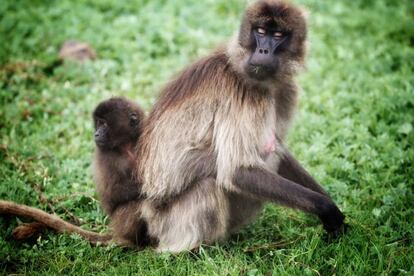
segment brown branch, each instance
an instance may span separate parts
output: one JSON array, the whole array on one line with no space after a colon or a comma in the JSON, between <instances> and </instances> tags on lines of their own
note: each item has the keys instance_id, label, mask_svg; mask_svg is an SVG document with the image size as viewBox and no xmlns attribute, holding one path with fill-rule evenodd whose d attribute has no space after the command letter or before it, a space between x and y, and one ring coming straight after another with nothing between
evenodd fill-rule
<instances>
[{"instance_id":1,"label":"brown branch","mask_svg":"<svg viewBox=\"0 0 414 276\"><path fill-rule=\"evenodd\" d=\"M53 197L52 200L53 202L57 202L70 199L77 197L82 197L80 196L86 197L96 202L97 200L88 193L82 192L72 192L74 193L62 195Z\"/></svg>"},{"instance_id":2,"label":"brown branch","mask_svg":"<svg viewBox=\"0 0 414 276\"><path fill-rule=\"evenodd\" d=\"M273 243L265 244L248 248L243 251L246 252L253 252L262 249L278 249L286 247L288 245L295 243L299 240L303 238L302 237L301 235L300 237L292 241L281 241Z\"/></svg>"}]
</instances>

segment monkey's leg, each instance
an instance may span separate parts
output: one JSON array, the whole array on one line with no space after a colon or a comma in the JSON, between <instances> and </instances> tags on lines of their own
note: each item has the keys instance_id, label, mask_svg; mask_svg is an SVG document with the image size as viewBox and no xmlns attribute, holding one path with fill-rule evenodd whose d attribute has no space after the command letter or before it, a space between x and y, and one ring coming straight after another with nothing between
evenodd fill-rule
<instances>
[{"instance_id":1,"label":"monkey's leg","mask_svg":"<svg viewBox=\"0 0 414 276\"><path fill-rule=\"evenodd\" d=\"M200 181L184 193L162 208L154 208L147 205L148 201L143 204L142 212L143 218L147 220L149 233L158 238L159 242L156 250L159 252L172 252L177 253L182 251L195 249L204 243L210 244L225 237L227 232L228 210L227 199L224 190L218 189L214 178L207 178Z\"/></svg>"},{"instance_id":2,"label":"monkey's leg","mask_svg":"<svg viewBox=\"0 0 414 276\"><path fill-rule=\"evenodd\" d=\"M136 201L131 201L118 207L111 216L112 221L111 223L111 227L113 230L114 236L113 238L116 242L118 244L130 247L139 247L156 246L158 242L156 238L150 236L148 232L148 226L146 220L143 219L141 214L142 208L142 203L140 199Z\"/></svg>"},{"instance_id":3,"label":"monkey's leg","mask_svg":"<svg viewBox=\"0 0 414 276\"><path fill-rule=\"evenodd\" d=\"M233 179L234 184L243 191L248 193L256 197L275 202L292 208L296 208L306 212L312 213L318 216L322 222L324 227L327 232L335 236L339 234L344 223L344 216L332 200L328 197L291 181L287 179L260 168L250 167L241 167L236 172Z\"/></svg>"},{"instance_id":4,"label":"monkey's leg","mask_svg":"<svg viewBox=\"0 0 414 276\"><path fill-rule=\"evenodd\" d=\"M326 196L329 197L327 193L320 185L301 165L291 154L285 146L284 148L283 154L281 157L279 167L277 173L281 176L289 180Z\"/></svg>"}]
</instances>

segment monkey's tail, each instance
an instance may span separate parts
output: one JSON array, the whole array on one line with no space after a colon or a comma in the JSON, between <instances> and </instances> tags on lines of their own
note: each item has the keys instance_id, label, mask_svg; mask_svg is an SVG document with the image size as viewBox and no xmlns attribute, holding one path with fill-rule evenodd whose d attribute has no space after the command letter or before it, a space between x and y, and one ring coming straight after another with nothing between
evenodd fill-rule
<instances>
[{"instance_id":1,"label":"monkey's tail","mask_svg":"<svg viewBox=\"0 0 414 276\"><path fill-rule=\"evenodd\" d=\"M110 244L112 239L112 234L102 234L90 231L85 230L79 227L67 222L55 215L47 213L39 209L25 205L16 203L11 201L0 200L0 214L9 214L19 216L28 217L49 227L60 233L76 233L85 239L94 244L100 243L103 244Z\"/></svg>"}]
</instances>

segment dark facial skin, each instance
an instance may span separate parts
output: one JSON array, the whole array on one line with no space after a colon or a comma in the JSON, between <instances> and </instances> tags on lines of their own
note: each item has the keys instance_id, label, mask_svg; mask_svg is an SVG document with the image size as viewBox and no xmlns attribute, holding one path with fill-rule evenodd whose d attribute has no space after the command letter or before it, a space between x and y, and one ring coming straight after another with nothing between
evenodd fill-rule
<instances>
[{"instance_id":1,"label":"dark facial skin","mask_svg":"<svg viewBox=\"0 0 414 276\"><path fill-rule=\"evenodd\" d=\"M96 118L96 124L94 136L95 142L98 147L102 150L115 150L123 145L127 144L133 141L131 136L131 141L128 141L129 135L125 136L129 131L132 135L133 128L128 126L121 128L114 125L112 121L101 118Z\"/></svg>"},{"instance_id":2,"label":"dark facial skin","mask_svg":"<svg viewBox=\"0 0 414 276\"><path fill-rule=\"evenodd\" d=\"M288 35L287 33L281 31L276 27L272 27L268 25L261 25L263 26L258 26L252 29L251 35L254 40L255 49L248 61L246 70L250 76L258 80L263 80L270 77L276 72L278 64L277 57L279 51L282 45L287 41Z\"/></svg>"},{"instance_id":3,"label":"dark facial skin","mask_svg":"<svg viewBox=\"0 0 414 276\"><path fill-rule=\"evenodd\" d=\"M241 47L245 49L248 56L244 63L244 72L248 77L257 81L261 81L274 80L278 78L284 78L288 75L296 75L297 65L303 65L306 52L306 48L307 26L303 11L286 1L280 0L259 0L252 8L247 10L243 18L239 33L238 39Z\"/></svg>"},{"instance_id":4,"label":"dark facial skin","mask_svg":"<svg viewBox=\"0 0 414 276\"><path fill-rule=\"evenodd\" d=\"M95 121L95 128L94 139L97 146L101 148L109 147L109 142L107 142L111 139L108 139L109 133L109 127L107 123L104 119L98 118L96 118Z\"/></svg>"}]
</instances>

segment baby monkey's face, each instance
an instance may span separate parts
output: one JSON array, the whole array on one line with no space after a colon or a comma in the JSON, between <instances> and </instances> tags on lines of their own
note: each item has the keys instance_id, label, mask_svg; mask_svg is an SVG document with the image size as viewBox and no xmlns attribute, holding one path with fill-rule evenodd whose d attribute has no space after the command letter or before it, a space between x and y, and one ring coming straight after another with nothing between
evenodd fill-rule
<instances>
[{"instance_id":1,"label":"baby monkey's face","mask_svg":"<svg viewBox=\"0 0 414 276\"><path fill-rule=\"evenodd\" d=\"M137 109L133 103L121 98L112 98L111 100L105 101L98 105L93 115L95 130L94 137L96 145L102 150L115 150L130 144L135 144L141 130L142 116L141 110Z\"/></svg>"}]
</instances>

